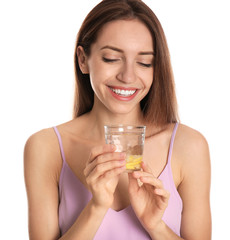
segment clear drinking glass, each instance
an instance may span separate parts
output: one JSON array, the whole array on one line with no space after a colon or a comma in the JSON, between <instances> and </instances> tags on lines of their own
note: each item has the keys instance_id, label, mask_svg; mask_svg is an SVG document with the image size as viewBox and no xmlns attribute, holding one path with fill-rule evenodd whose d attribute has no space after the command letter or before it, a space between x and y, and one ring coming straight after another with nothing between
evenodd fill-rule
<instances>
[{"instance_id":1,"label":"clear drinking glass","mask_svg":"<svg viewBox=\"0 0 230 240\"><path fill-rule=\"evenodd\" d=\"M105 134L105 138L106 144L114 144L116 147L116 152L125 152L126 154L126 168L127 172L129 172L136 171L141 169L141 165L143 154L144 145L145 137L145 132L146 126L136 126L116 125L118 126L113 125L109 126L110 125L106 125L104 126Z\"/></svg>"}]
</instances>

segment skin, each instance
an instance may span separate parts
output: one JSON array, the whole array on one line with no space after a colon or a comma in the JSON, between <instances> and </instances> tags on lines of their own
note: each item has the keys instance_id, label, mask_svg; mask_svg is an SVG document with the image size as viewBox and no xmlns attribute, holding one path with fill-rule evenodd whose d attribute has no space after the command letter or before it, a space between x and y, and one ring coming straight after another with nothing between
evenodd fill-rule
<instances>
[{"instance_id":1,"label":"skin","mask_svg":"<svg viewBox=\"0 0 230 240\"><path fill-rule=\"evenodd\" d=\"M152 239L167 239L205 240L211 239L211 219L209 199L210 183L210 162L208 145L204 137L198 132L184 125L180 124L178 128L174 144L172 158L172 169L174 182L183 202L183 207L181 229L181 238L171 231L161 219L167 206L170 195L164 188L162 182L157 178L166 165L169 144L174 124L169 124L161 129L146 123L143 118L139 103L147 93L152 83L154 69L151 63L153 59L153 45L151 35L146 27L137 20L118 20L106 24L100 32L97 40L91 47L91 54L88 58L81 47L78 48L78 55L81 71L90 74L90 79L95 95L94 105L92 111L64 124L58 126L62 139L67 162L74 173L78 178L92 193L92 198L73 225L61 238L58 223L58 186L62 163L57 137L52 129L46 129L36 133L29 138L25 146L24 164L25 168L25 179L28 197L29 211L29 232L31 240L42 239L47 240L56 239L93 239L96 232L109 208L118 211L125 208L131 204L138 218ZM147 125L147 134L145 142L143 170L129 174L125 173L125 155L115 152L115 146L104 144L104 132L103 125L108 124L141 124ZM115 98L108 86L137 89L137 93L134 98L128 101ZM143 183L142 187L138 187L137 179Z\"/></svg>"}]
</instances>

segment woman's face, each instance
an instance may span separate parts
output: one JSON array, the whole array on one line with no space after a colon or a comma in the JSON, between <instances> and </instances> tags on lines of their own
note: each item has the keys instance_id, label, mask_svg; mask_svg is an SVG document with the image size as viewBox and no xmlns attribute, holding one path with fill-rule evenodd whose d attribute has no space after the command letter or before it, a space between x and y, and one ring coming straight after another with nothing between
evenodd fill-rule
<instances>
[{"instance_id":1,"label":"woman's face","mask_svg":"<svg viewBox=\"0 0 230 240\"><path fill-rule=\"evenodd\" d=\"M153 59L154 55L153 48L153 41L149 30L143 23L137 20L116 20L105 25L99 33L97 40L91 47L91 53L87 61L91 84L95 94L95 106L105 108L114 113L126 113L137 110L140 111L140 102L147 94L151 86L153 79Z\"/></svg>"}]
</instances>

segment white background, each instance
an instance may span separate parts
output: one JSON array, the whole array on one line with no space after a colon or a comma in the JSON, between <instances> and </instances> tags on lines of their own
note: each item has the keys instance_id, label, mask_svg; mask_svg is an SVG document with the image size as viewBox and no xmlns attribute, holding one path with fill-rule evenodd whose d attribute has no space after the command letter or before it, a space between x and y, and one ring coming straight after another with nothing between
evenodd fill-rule
<instances>
[{"instance_id":1,"label":"white background","mask_svg":"<svg viewBox=\"0 0 230 240\"><path fill-rule=\"evenodd\" d=\"M72 113L73 91L74 82L73 59L74 46L77 32L83 19L91 8L99 2L95 0L74 1L48 0L35 1L31 0L6 0L0 2L0 157L0 199L1 239L28 239L27 228L27 200L24 186L23 167L23 149L26 139L33 133L43 128L51 127L71 119ZM145 2L153 9L163 25L170 49L175 78L181 121L202 133L209 142L212 165L212 176L211 199L213 226L213 240L225 239L229 234L229 226L228 222L230 211L230 200L229 187L230 177L228 165L230 144L229 138L230 132L229 96L230 68L230 39L229 28L230 18L228 1L220 0L195 0L191 1L179 0L146 0Z\"/></svg>"}]
</instances>

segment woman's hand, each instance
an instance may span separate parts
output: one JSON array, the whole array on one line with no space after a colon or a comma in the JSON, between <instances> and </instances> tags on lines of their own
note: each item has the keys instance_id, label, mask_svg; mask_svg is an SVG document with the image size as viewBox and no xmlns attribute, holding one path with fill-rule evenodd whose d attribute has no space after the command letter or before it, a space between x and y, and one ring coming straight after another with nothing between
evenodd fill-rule
<instances>
[{"instance_id":1,"label":"woman's hand","mask_svg":"<svg viewBox=\"0 0 230 240\"><path fill-rule=\"evenodd\" d=\"M162 218L165 210L168 204L169 197L169 193L165 190L161 181L155 177L153 175L150 168L144 163L142 163L142 167L143 171L134 172L129 174L129 195L131 203L136 215L139 219L146 230L150 232L155 230L162 222ZM141 187L138 183L137 179L139 179L141 183Z\"/></svg>"},{"instance_id":2,"label":"woman's hand","mask_svg":"<svg viewBox=\"0 0 230 240\"><path fill-rule=\"evenodd\" d=\"M86 169L85 167L84 174L89 188L93 196L92 201L97 207L110 208L113 202L114 198L114 192L118 183L119 177L120 174L125 171L125 153L114 152L116 148L114 145L104 144L106 145L95 147L91 151L90 156L86 164Z\"/></svg>"}]
</instances>

